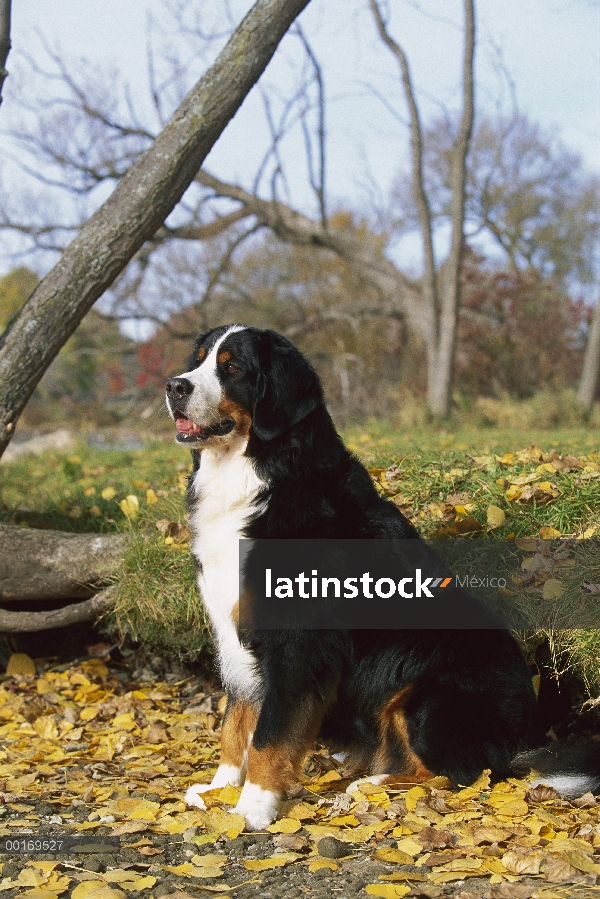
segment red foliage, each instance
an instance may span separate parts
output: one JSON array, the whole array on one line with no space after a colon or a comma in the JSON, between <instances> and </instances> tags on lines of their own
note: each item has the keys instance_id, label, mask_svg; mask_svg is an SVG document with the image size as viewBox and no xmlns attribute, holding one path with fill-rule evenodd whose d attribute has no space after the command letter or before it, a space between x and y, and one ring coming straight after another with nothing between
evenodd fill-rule
<instances>
[{"instance_id":1,"label":"red foliage","mask_svg":"<svg viewBox=\"0 0 600 899\"><path fill-rule=\"evenodd\" d=\"M574 385L580 375L590 310L582 300L573 300L552 283L543 280L537 272L520 273L486 267L484 258L468 250L462 272L463 297L460 316L456 363L456 388L462 392L475 396L492 396L504 393L520 398L526 398L540 389L551 389Z\"/></svg>"},{"instance_id":2,"label":"red foliage","mask_svg":"<svg viewBox=\"0 0 600 899\"><path fill-rule=\"evenodd\" d=\"M139 388L143 389L148 387L152 388L163 389L165 380L165 348L163 344L150 341L140 345L137 352L137 361L139 369L136 379L136 383Z\"/></svg>"}]
</instances>

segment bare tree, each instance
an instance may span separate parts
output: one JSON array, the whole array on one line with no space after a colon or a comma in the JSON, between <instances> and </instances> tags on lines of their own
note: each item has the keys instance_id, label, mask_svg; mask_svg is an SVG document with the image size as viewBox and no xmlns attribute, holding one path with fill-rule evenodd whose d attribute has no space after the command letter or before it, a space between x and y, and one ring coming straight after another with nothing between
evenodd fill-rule
<instances>
[{"instance_id":1,"label":"bare tree","mask_svg":"<svg viewBox=\"0 0 600 899\"><path fill-rule=\"evenodd\" d=\"M0 106L2 102L2 90L4 82L8 74L6 67L7 60L11 47L10 33L11 29L11 0L0 0Z\"/></svg>"},{"instance_id":2,"label":"bare tree","mask_svg":"<svg viewBox=\"0 0 600 899\"><path fill-rule=\"evenodd\" d=\"M146 152L128 169L107 201L97 210L65 252L59 262L41 282L0 340L0 455L14 433L15 422L47 367L86 313L147 240L151 238L180 199L198 171L204 159L263 71L288 28L310 0L258 0L236 30L215 62L190 92L172 118Z\"/></svg>"},{"instance_id":3,"label":"bare tree","mask_svg":"<svg viewBox=\"0 0 600 899\"><path fill-rule=\"evenodd\" d=\"M450 412L452 380L460 299L460 269L464 245L466 165L474 117L474 86L475 16L473 0L464 0L465 21L462 72L462 110L459 128L450 151L450 219L451 229L450 250L442 267L437 265L434 252L432 215L423 172L424 151L421 121L407 57L401 46L391 36L377 0L370 0L371 9L381 38L399 64L403 87L410 115L410 130L413 197L417 209L424 255L423 300L427 313L428 404L434 415L445 416Z\"/></svg>"}]
</instances>

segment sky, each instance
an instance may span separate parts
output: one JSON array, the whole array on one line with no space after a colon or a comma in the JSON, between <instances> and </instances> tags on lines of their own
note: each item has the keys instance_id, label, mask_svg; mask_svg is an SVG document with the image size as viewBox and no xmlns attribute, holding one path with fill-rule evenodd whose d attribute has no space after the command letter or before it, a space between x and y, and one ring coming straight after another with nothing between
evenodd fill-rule
<instances>
[{"instance_id":1,"label":"sky","mask_svg":"<svg viewBox=\"0 0 600 899\"><path fill-rule=\"evenodd\" d=\"M517 108L556 134L571 149L582 156L589 171L598 171L600 127L600 3L595 0L477 0L478 39L476 61L478 113ZM356 209L383 198L407 157L407 116L395 61L378 40L366 0L313 0L298 19L323 68L326 88L327 145L327 183L330 208L344 203ZM23 49L41 65L46 65L43 41L70 64L82 57L102 69L119 70L128 84L134 107L150 118L146 47L150 28L155 49L164 41L186 61L183 79L189 89L225 41L216 39L202 58L197 45L175 36L159 0L25 0L13 0L13 50L7 64L14 77L5 83L0 128L10 128L21 112L13 84L25 97L50 88L27 75L27 64L18 56ZM459 102L462 6L461 0L390 0L390 31L407 52L424 121L438 114L441 108L456 109ZM211 152L204 166L220 177L250 185L269 140L261 97L255 89ZM301 57L298 37L287 35L261 81L271 97L274 113L293 89ZM309 214L315 214L314 196L309 187L302 134L297 128L282 145L291 203ZM205 25L227 30L226 0L174 0L190 19L201 11ZM13 162L4 160L4 179L17 192L28 189L29 179ZM245 0L230 0L231 14L236 22L251 5ZM15 157L20 155L5 133L1 138ZM7 271L14 262L0 254L0 268ZM38 260L38 267L48 267L50 260ZM407 260L416 251L407 244Z\"/></svg>"}]
</instances>

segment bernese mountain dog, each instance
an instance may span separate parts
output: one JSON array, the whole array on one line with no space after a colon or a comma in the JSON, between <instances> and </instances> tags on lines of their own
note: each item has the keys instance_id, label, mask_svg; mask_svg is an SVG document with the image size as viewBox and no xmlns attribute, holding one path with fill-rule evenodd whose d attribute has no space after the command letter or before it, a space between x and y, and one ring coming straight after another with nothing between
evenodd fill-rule
<instances>
[{"instance_id":1,"label":"bernese mountain dog","mask_svg":"<svg viewBox=\"0 0 600 899\"><path fill-rule=\"evenodd\" d=\"M196 341L186 372L167 383L167 406L177 428L177 443L191 447L194 464L188 492L190 526L200 592L212 625L222 682L229 695L223 724L221 761L211 784L190 786L186 802L203 808L202 792L229 784L243 787L235 812L245 816L248 830L262 830L275 819L282 798L296 777L300 763L317 738L335 752L344 752L346 771L367 772L370 783L413 784L444 774L455 787L473 783L485 768L501 779L519 769L514 757L540 743L531 675L517 644L507 629L244 630L239 623L240 586L238 552L240 538L265 539L420 539L416 530L394 505L379 496L366 469L345 447L327 410L319 377L304 356L284 337L272 331L234 324L209 331ZM521 756L523 769L534 766L577 795L600 785L600 777L583 773L591 767L600 772L597 743L573 763L556 749Z\"/></svg>"}]
</instances>

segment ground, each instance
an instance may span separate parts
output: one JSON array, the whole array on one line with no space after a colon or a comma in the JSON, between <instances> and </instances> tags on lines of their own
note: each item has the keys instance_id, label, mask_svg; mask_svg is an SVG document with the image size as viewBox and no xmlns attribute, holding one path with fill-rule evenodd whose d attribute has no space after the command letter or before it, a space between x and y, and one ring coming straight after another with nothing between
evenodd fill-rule
<instances>
[{"instance_id":1,"label":"ground","mask_svg":"<svg viewBox=\"0 0 600 899\"><path fill-rule=\"evenodd\" d=\"M485 772L477 783L453 793L443 778L403 789L386 790L366 784L349 796L343 770L323 749L307 758L303 776L289 793L280 818L263 833L244 834L244 819L228 812L235 804L240 791L229 787L206 794L207 812L186 807L182 797L190 782L209 782L218 760L220 723L227 699L220 693L205 695L198 680L152 682L146 670L136 683L129 668L95 659L71 666L32 672L31 661L22 656L11 663L11 670L31 672L5 677L0 689L1 782L0 839L2 865L0 891L7 897L101 899L201 896L206 893L243 897L399 896L531 897L600 896L600 806L591 794L573 802L562 800L552 791L515 780L491 786ZM59 841L76 837L69 851L60 852Z\"/></svg>"}]
</instances>

